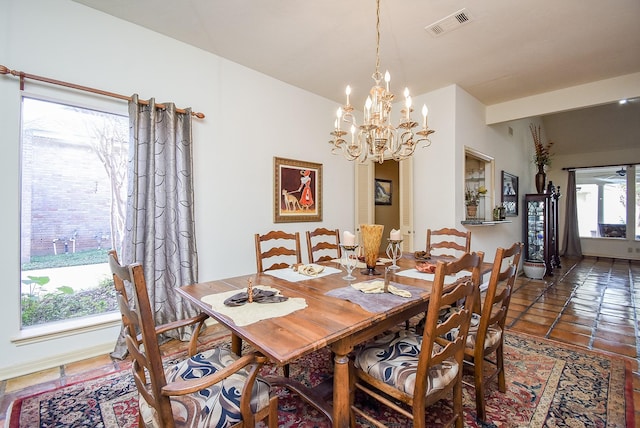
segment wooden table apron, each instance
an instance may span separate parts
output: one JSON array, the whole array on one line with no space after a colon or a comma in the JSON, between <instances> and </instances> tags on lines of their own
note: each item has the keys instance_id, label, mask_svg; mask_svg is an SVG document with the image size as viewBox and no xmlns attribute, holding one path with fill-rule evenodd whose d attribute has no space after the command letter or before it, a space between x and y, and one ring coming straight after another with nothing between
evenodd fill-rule
<instances>
[{"instance_id":1,"label":"wooden table apron","mask_svg":"<svg viewBox=\"0 0 640 428\"><path fill-rule=\"evenodd\" d=\"M426 310L431 289L432 281L394 276L391 281L424 289L419 299L408 301L384 312L376 313L368 312L355 303L325 295L330 290L347 286L349 282L341 278L347 274L342 269L341 272L318 278L311 278L296 282L291 282L266 274L254 274L184 286L177 289L178 293L193 303L204 312L227 327L233 333L235 351L239 351L240 338L248 342L272 361L280 365L292 363L301 357L329 345L334 355L333 403L332 414L333 426L349 427L349 379L348 356L355 346ZM227 317L212 310L211 306L201 301L202 296L245 288L249 278L254 278L254 284L275 287L286 297L301 297L305 299L308 307L285 316L263 320L246 326L238 326ZM360 269L354 269L355 282L384 278L384 265L376 268L382 275L373 277L360 274ZM413 268L416 264L412 256L405 256L397 262L401 269ZM326 262L326 266L341 267L336 262Z\"/></svg>"}]
</instances>

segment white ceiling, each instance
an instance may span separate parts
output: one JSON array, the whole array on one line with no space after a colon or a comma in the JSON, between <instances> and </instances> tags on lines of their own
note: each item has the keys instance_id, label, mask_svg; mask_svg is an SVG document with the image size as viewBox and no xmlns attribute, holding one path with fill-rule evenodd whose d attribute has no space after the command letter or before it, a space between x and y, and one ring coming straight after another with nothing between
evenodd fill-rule
<instances>
[{"instance_id":1,"label":"white ceiling","mask_svg":"<svg viewBox=\"0 0 640 428\"><path fill-rule=\"evenodd\" d=\"M406 85L416 95L456 83L487 106L536 94L633 73L640 71L640 0L520 0L516 1L494 0L381 0L381 35L380 69L391 73L391 88L398 98ZM352 85L352 104L361 105L373 83L371 76L375 68L375 0L369 0L170 0L73 0L80 3L187 43L329 99L343 103L345 85ZM424 27L464 9L470 17L469 21L448 32L433 37ZM636 102L636 111L640 115L640 102Z\"/></svg>"}]
</instances>

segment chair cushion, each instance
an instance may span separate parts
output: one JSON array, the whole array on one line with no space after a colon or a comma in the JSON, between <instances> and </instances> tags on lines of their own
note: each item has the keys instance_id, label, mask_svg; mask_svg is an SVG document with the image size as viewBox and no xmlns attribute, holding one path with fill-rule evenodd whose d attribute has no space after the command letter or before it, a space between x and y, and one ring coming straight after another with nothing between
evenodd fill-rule
<instances>
[{"instance_id":1,"label":"chair cushion","mask_svg":"<svg viewBox=\"0 0 640 428\"><path fill-rule=\"evenodd\" d=\"M372 376L405 393L413 395L418 364L418 359L423 337L407 330L400 331L383 337L367 344L355 354L355 366ZM426 396L445 387L455 380L459 367L455 360L450 359L444 361L441 365L431 368L428 375ZM442 349L438 344L434 344L434 353Z\"/></svg>"},{"instance_id":2,"label":"chair cushion","mask_svg":"<svg viewBox=\"0 0 640 428\"><path fill-rule=\"evenodd\" d=\"M480 323L480 314L473 313L471 317L469 329L465 345L465 348L474 349L476 344L478 328ZM484 348L490 348L499 342L502 338L502 331L496 324L488 327L484 343ZM444 336L448 340L455 340L459 330L457 329L453 329ZM451 316L450 315L452 311L459 311L461 308L451 307L447 312L440 314L440 318Z\"/></svg>"},{"instance_id":3,"label":"chair cushion","mask_svg":"<svg viewBox=\"0 0 640 428\"><path fill-rule=\"evenodd\" d=\"M196 393L180 396L170 397L174 417L177 427L227 427L242 420L239 408L241 395L248 376L248 371L243 369L222 381ZM165 369L165 375L168 383L176 380L200 378L215 372L229 365L239 358L227 349L216 348L198 354ZM269 405L269 384L258 378L254 385L251 402L251 407L254 412ZM161 427L157 419L155 410L140 395L139 406L141 414L147 427Z\"/></svg>"},{"instance_id":4,"label":"chair cushion","mask_svg":"<svg viewBox=\"0 0 640 428\"><path fill-rule=\"evenodd\" d=\"M484 343L484 349L492 347L498 343L502 340L502 331L499 327L495 326L488 326L487 332ZM477 336L477 324L475 328L471 327L470 328L465 345L467 348L474 349L476 344Z\"/></svg>"}]
</instances>

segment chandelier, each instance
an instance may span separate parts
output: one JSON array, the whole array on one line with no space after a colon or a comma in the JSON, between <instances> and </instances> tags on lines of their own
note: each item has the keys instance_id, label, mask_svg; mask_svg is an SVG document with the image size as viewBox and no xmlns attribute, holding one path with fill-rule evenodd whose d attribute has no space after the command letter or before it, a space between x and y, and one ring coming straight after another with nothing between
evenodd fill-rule
<instances>
[{"instance_id":1,"label":"chandelier","mask_svg":"<svg viewBox=\"0 0 640 428\"><path fill-rule=\"evenodd\" d=\"M412 156L418 144L425 142L424 147L430 146L431 142L428 137L435 131L428 128L427 123L428 108L424 104L422 108L422 129L414 133L414 129L419 125L411 119L412 103L408 88L404 89L405 107L401 110L402 116L398 125L394 127L391 123L390 116L394 95L389 91L390 75L387 70L384 76L384 87L380 85L383 77L379 70L380 58L380 0L377 0L376 11L376 60L375 71L372 76L375 84L371 89L364 106L364 121L362 125L358 125L353 114L354 108L350 103L351 86L346 87L346 104L338 108L333 132L329 133L334 137L329 143L332 144L332 153L336 154L341 151L348 160L353 161L357 159L362 163L372 159L382 164L387 157L399 161ZM346 123L349 132L341 129L342 123ZM350 142L342 138L351 133Z\"/></svg>"}]
</instances>

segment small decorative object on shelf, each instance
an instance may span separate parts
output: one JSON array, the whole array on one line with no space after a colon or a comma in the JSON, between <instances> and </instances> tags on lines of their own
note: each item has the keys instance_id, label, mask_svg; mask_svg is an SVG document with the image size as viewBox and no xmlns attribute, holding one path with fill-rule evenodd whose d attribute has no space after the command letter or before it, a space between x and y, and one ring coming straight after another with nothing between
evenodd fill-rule
<instances>
[{"instance_id":1,"label":"small decorative object on shelf","mask_svg":"<svg viewBox=\"0 0 640 428\"><path fill-rule=\"evenodd\" d=\"M506 218L506 208L501 205L497 205L493 210L493 220L496 221L505 220Z\"/></svg>"}]
</instances>

